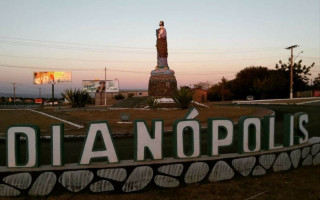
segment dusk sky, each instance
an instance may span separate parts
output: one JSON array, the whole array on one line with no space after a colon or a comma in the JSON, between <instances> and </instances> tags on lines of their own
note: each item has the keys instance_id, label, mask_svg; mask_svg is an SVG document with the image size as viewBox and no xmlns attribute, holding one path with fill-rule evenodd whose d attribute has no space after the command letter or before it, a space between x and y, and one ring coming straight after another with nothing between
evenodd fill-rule
<instances>
[{"instance_id":1,"label":"dusk sky","mask_svg":"<svg viewBox=\"0 0 320 200\"><path fill-rule=\"evenodd\" d=\"M107 67L107 79L118 79L120 83L120 89L147 89L151 70L156 67L156 39L155 32L160 20L164 21L168 36L168 60L170 68L175 71L178 85L188 85L203 81L214 83L219 82L223 76L229 80L233 79L240 70L250 66L263 66L274 69L276 63L280 60L287 62L290 54L286 47L294 45L299 45L294 51L294 58L302 51L297 60L303 59L303 64L309 65L315 62L311 78L315 77L320 71L320 0L225 0L194 0L168 1L138 0L134 1L124 0L120 1L94 0L70 0L66 1L54 0L0 0L0 93L12 93L12 83L18 83L17 93L37 93L40 86L33 84L33 72L42 71L72 71L72 84L66 84L56 85L56 93L60 93L66 88L82 88L82 80L104 79L104 68ZM51 85L42 85L44 95L51 93Z\"/></svg>"}]
</instances>

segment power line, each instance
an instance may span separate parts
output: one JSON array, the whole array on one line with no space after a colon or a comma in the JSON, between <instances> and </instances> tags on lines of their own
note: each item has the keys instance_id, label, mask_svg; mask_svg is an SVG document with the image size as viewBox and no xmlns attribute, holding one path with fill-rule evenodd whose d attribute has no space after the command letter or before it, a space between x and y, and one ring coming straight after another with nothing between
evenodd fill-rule
<instances>
[{"instance_id":1,"label":"power line","mask_svg":"<svg viewBox=\"0 0 320 200\"><path fill-rule=\"evenodd\" d=\"M4 44L14 45L27 46L36 47L49 48L67 50L78 50L82 51L101 52L121 53L142 54L154 54L154 52L153 52L155 49L152 50L152 52L148 51L127 50L107 49L102 49L104 48L99 49L95 48L80 47L64 46L45 44L36 44L19 42L11 41L6 41L0 40L1 43ZM246 50L218 50L220 51L214 50L196 50L192 49L183 51L179 50L170 49L170 53L184 53L182 54L189 53L195 53L210 54L215 53L213 54L218 54L239 53L253 53L269 51L273 51L276 49L262 50L264 49Z\"/></svg>"},{"instance_id":2,"label":"power line","mask_svg":"<svg viewBox=\"0 0 320 200\"><path fill-rule=\"evenodd\" d=\"M301 58L312 59L320 59L320 57L308 57L300 56Z\"/></svg>"},{"instance_id":3,"label":"power line","mask_svg":"<svg viewBox=\"0 0 320 200\"><path fill-rule=\"evenodd\" d=\"M43 40L31 39L16 37L0 36L0 38L8 39L13 40L27 41L36 42L48 43L57 44L71 45L86 46L98 47L111 48L115 48L134 49L153 49L155 48L139 47L126 46L106 45L91 44L83 43L77 43L67 42L53 41ZM194 49L172 48L172 50L184 50L189 51L187 50L200 51L204 51L202 50L211 51L220 51L239 50L248 50L267 49L272 50L277 49L281 49L280 45L279 47L274 47L254 48L243 48L223 49L209 49L211 48Z\"/></svg>"},{"instance_id":4,"label":"power line","mask_svg":"<svg viewBox=\"0 0 320 200\"><path fill-rule=\"evenodd\" d=\"M0 64L0 67L16 68L31 69L48 69L48 68L43 67L25 66L7 65ZM121 70L111 68L107 68L108 71L122 72L127 73L147 74L151 74L148 72L143 71L139 71ZM52 68L49 70L70 70L68 71L77 70L90 70L103 71L103 69L101 68L90 68L74 69L60 68L56 68L52 69ZM197 74L191 73L193 74L187 74L179 73L179 75L206 75L219 74L236 73L238 72L215 72L213 73Z\"/></svg>"},{"instance_id":5,"label":"power line","mask_svg":"<svg viewBox=\"0 0 320 200\"><path fill-rule=\"evenodd\" d=\"M153 54L153 52L149 52L137 51L123 50L105 49L99 49L83 47L62 46L57 45L43 44L37 44L18 42L10 41L6 41L0 40L1 43L4 44L15 45L26 46L37 47L50 48L66 50L80 50L84 51L103 52L122 52L120 53L126 52L136 54Z\"/></svg>"},{"instance_id":6,"label":"power line","mask_svg":"<svg viewBox=\"0 0 320 200\"><path fill-rule=\"evenodd\" d=\"M97 62L109 62L128 63L154 63L154 61L130 61L112 60L104 60L86 59L68 58L62 58L44 57L40 57L26 56L8 55L0 55L0 57L8 57L17 58L34 59L53 60L68 60L72 61ZM207 63L219 61L241 60L252 60L252 57L248 58L242 58L234 59L236 58L225 60L218 60L220 59L215 60L211 60L185 61L172 61L169 63ZM261 57L255 59L273 58L276 56L270 56L268 57Z\"/></svg>"},{"instance_id":7,"label":"power line","mask_svg":"<svg viewBox=\"0 0 320 200\"><path fill-rule=\"evenodd\" d=\"M69 69L65 68L58 68L40 67L28 66L24 66L8 65L0 64L0 67L12 68L16 68L31 69L40 69L44 70L42 69L57 70L70 70L70 68ZM72 68L71 70L94 70L101 71L101 69L99 68Z\"/></svg>"}]
</instances>

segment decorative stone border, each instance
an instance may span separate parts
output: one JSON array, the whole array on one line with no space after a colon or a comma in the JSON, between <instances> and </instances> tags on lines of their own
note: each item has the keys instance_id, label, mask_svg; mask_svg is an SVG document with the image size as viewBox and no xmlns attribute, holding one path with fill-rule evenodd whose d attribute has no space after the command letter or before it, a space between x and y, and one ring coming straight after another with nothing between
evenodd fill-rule
<instances>
[{"instance_id":1,"label":"decorative stone border","mask_svg":"<svg viewBox=\"0 0 320 200\"><path fill-rule=\"evenodd\" d=\"M22 105L18 104L19 105L0 105L0 109L4 109L2 110L8 109L12 110L13 109L35 109L40 108L40 105L38 104L30 104L32 105L27 104L23 105L22 103Z\"/></svg>"},{"instance_id":2,"label":"decorative stone border","mask_svg":"<svg viewBox=\"0 0 320 200\"><path fill-rule=\"evenodd\" d=\"M153 187L168 188L173 188L183 185L207 181L214 182L231 179L240 176L260 176L272 172L279 172L303 166L314 165L320 165L320 137L314 137L304 144L275 150L267 151L262 151L258 153L240 154L226 154L215 157L203 156L199 158L178 160L171 158L159 160L140 162L134 162L130 160L123 161L117 164L96 163L95 165L85 166L80 166L76 164L67 164L61 167L42 166L38 168L18 169L9 169L5 167L0 167L0 196L17 196L21 195L42 196L54 193L58 193L70 191L75 193L83 191L97 193L105 192L109 193L124 192L134 192Z\"/></svg>"}]
</instances>

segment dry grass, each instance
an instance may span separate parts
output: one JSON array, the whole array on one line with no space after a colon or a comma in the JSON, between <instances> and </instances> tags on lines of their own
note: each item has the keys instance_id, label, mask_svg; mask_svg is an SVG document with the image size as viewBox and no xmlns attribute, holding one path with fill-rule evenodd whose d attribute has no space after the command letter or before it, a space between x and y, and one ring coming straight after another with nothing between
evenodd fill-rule
<instances>
[{"instance_id":1,"label":"dry grass","mask_svg":"<svg viewBox=\"0 0 320 200\"><path fill-rule=\"evenodd\" d=\"M148 125L151 126L152 120L155 119L162 119L164 123L165 130L171 130L175 120L179 119L183 119L186 114L189 110L179 110L175 109L165 110L161 109L157 110L126 109L118 110L91 110L89 109L85 111L83 110L75 110L70 111L56 110L47 109L43 111L56 116L57 116L75 123L82 124L88 126L89 122L96 121L103 121L107 120L110 125L112 133L133 133L133 124L119 124L121 114L125 113L129 114L131 122L135 120L140 119L145 120ZM266 109L258 108L239 107L227 106L215 106L213 105L208 108L197 108L200 114L195 118L200 121L202 126L206 127L207 119L211 117L224 117L229 118L236 122L237 122L240 116L253 116L262 117L266 115L271 113L271 111ZM66 134L85 134L85 129L74 131L75 130L66 131Z\"/></svg>"},{"instance_id":2,"label":"dry grass","mask_svg":"<svg viewBox=\"0 0 320 200\"><path fill-rule=\"evenodd\" d=\"M60 121L47 117L43 115L39 114L26 110L0 110L0 133L2 133L6 132L7 128L10 126L17 124L28 124L37 125L43 133L44 132L48 132L49 135L50 133L51 124L54 124L61 123ZM67 124L65 124L65 129L69 129L73 128L73 127Z\"/></svg>"},{"instance_id":3,"label":"dry grass","mask_svg":"<svg viewBox=\"0 0 320 200\"><path fill-rule=\"evenodd\" d=\"M165 110L162 109L156 110L126 109L122 110L104 110L106 109L97 110L57 109L46 108L42 111L65 120L78 124L88 126L89 122L96 121L108 121L113 133L133 133L133 124L119 124L121 114L125 113L129 114L131 123L133 120L140 119L145 120L150 127L153 119L163 119L165 130L172 130L172 126L175 120L184 118L188 110L179 110L175 109ZM50 135L50 125L56 123L63 123L59 121L27 110L0 110L0 132L4 133L9 126L16 124L33 124L39 126L43 135ZM211 105L211 108L197 108L200 114L195 118L201 122L202 126L206 126L208 117L224 117L232 119L236 122L240 116L256 116L261 117L271 113L271 111L265 109L227 106L217 106ZM65 134L86 134L86 128L80 129L76 129L69 124L65 124Z\"/></svg>"}]
</instances>

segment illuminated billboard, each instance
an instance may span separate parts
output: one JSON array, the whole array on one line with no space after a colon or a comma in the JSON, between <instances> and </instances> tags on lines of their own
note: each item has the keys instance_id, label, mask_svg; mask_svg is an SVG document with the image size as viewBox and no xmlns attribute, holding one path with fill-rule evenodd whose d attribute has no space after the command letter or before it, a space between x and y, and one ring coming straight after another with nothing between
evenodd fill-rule
<instances>
[{"instance_id":1,"label":"illuminated billboard","mask_svg":"<svg viewBox=\"0 0 320 200\"><path fill-rule=\"evenodd\" d=\"M47 84L65 83L71 83L71 72L34 72L33 76L33 80L34 84L38 85Z\"/></svg>"},{"instance_id":2,"label":"illuminated billboard","mask_svg":"<svg viewBox=\"0 0 320 200\"><path fill-rule=\"evenodd\" d=\"M83 87L83 91L85 91L93 93L111 92L119 92L119 87L118 80L108 80L105 82L106 81L96 80L83 80L82 83Z\"/></svg>"}]
</instances>

